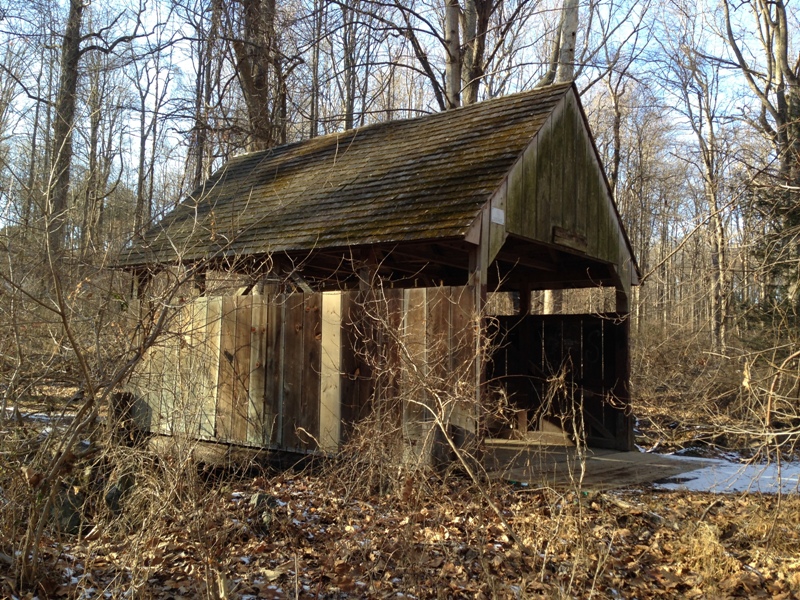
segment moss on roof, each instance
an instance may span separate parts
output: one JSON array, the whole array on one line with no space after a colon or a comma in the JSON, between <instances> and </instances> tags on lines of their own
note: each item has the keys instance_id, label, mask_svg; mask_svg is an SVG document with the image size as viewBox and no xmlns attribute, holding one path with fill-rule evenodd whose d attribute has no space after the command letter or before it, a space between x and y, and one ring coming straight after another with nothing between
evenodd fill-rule
<instances>
[{"instance_id":1,"label":"moss on roof","mask_svg":"<svg viewBox=\"0 0 800 600\"><path fill-rule=\"evenodd\" d=\"M147 232L143 239L125 251L123 265L188 261L223 255L252 255L372 244L462 238L478 213L570 86L564 83L419 118L382 123L235 157Z\"/></svg>"}]
</instances>

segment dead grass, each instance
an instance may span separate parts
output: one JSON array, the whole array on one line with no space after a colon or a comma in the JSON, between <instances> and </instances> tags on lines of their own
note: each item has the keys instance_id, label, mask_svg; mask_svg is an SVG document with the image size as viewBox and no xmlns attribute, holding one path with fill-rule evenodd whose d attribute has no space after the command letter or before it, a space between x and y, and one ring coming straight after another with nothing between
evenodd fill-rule
<instances>
[{"instance_id":1,"label":"dead grass","mask_svg":"<svg viewBox=\"0 0 800 600\"><path fill-rule=\"evenodd\" d=\"M733 450L747 457L757 454L771 441L764 421L763 390L756 394L748 387L755 379L767 386L771 365L759 363L760 370L748 364L752 356L732 345L725 355L713 352L703 334L676 330L671 335L655 337L644 333L636 338L633 352L631 385L638 430L637 444L648 449L662 452L693 448L700 454L711 456L720 452ZM791 457L792 452L784 452L785 457Z\"/></svg>"},{"instance_id":2,"label":"dead grass","mask_svg":"<svg viewBox=\"0 0 800 600\"><path fill-rule=\"evenodd\" d=\"M33 588L20 588L9 565L0 566L0 596L55 598L278 598L408 597L427 598L569 598L797 597L800 590L800 498L795 496L713 495L640 490L603 493L514 487L506 484L485 484L480 495L469 480L453 475L444 480L423 472L382 472L383 484L357 470L329 469L314 473L205 470L192 460L188 444L162 457L141 448L117 447L90 459L98 479L91 486L85 526L79 535L65 535L51 523L41 541L46 576ZM26 512L20 503L36 491L24 478L21 461L0 471L3 511L0 552L13 557ZM110 485L126 473L134 474L135 483L115 513L102 500ZM262 511L249 503L255 493L271 498ZM498 506L514 536L484 500L486 494ZM75 463L76 474L88 465Z\"/></svg>"}]
</instances>

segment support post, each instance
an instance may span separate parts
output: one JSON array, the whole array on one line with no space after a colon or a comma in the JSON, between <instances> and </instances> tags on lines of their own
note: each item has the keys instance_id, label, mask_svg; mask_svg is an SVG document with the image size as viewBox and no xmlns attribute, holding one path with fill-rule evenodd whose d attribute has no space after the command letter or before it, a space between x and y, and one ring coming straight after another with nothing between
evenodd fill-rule
<instances>
[{"instance_id":1,"label":"support post","mask_svg":"<svg viewBox=\"0 0 800 600\"><path fill-rule=\"evenodd\" d=\"M473 299L473 316L475 320L474 331L474 377L475 393L473 414L471 415L474 429L472 433L477 434L479 430L479 408L482 404L485 381L485 372L484 341L483 337L485 333L484 310L486 305L489 255L490 219L490 209L487 205L482 212L481 221L479 243L470 253L469 270L470 268L469 284Z\"/></svg>"},{"instance_id":2,"label":"support post","mask_svg":"<svg viewBox=\"0 0 800 600\"><path fill-rule=\"evenodd\" d=\"M152 275L149 269L145 268L134 271L134 288L133 292L136 299L141 300L143 299L146 292L147 287L150 282Z\"/></svg>"},{"instance_id":3,"label":"support post","mask_svg":"<svg viewBox=\"0 0 800 600\"><path fill-rule=\"evenodd\" d=\"M519 292L519 298L518 315L521 316L529 315L531 312L531 292L530 283L526 281L521 285Z\"/></svg>"},{"instance_id":4,"label":"support post","mask_svg":"<svg viewBox=\"0 0 800 600\"><path fill-rule=\"evenodd\" d=\"M632 451L634 447L633 422L634 418L631 411L630 384L631 365L630 360L630 303L628 294L622 285L616 288L616 311L619 323L616 329L615 342L615 358L616 380L613 392L615 397L622 407L617 411L616 427L617 449L624 451Z\"/></svg>"}]
</instances>

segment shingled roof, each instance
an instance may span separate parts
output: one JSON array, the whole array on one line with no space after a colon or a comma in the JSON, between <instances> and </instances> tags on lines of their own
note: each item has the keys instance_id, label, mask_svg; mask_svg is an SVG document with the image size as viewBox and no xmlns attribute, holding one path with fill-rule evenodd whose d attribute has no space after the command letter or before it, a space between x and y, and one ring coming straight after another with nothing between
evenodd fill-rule
<instances>
[{"instance_id":1,"label":"shingled roof","mask_svg":"<svg viewBox=\"0 0 800 600\"><path fill-rule=\"evenodd\" d=\"M211 257L251 255L376 244L463 238L484 204L546 120L557 103L571 89L569 84L546 87L420 118L382 123L233 158L123 254L123 266L198 260Z\"/></svg>"}]
</instances>

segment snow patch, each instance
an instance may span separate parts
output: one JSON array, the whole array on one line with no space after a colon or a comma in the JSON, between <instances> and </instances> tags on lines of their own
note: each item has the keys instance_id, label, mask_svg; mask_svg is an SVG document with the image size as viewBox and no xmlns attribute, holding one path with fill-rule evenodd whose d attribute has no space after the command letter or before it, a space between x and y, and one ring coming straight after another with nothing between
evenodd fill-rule
<instances>
[{"instance_id":1,"label":"snow patch","mask_svg":"<svg viewBox=\"0 0 800 600\"><path fill-rule=\"evenodd\" d=\"M676 456L674 457L683 461L697 461L705 466L676 476L665 479L655 484L656 489L719 493L738 493L745 492L771 494L779 493L800 493L800 463L796 462L759 464L744 464L725 460Z\"/></svg>"}]
</instances>

